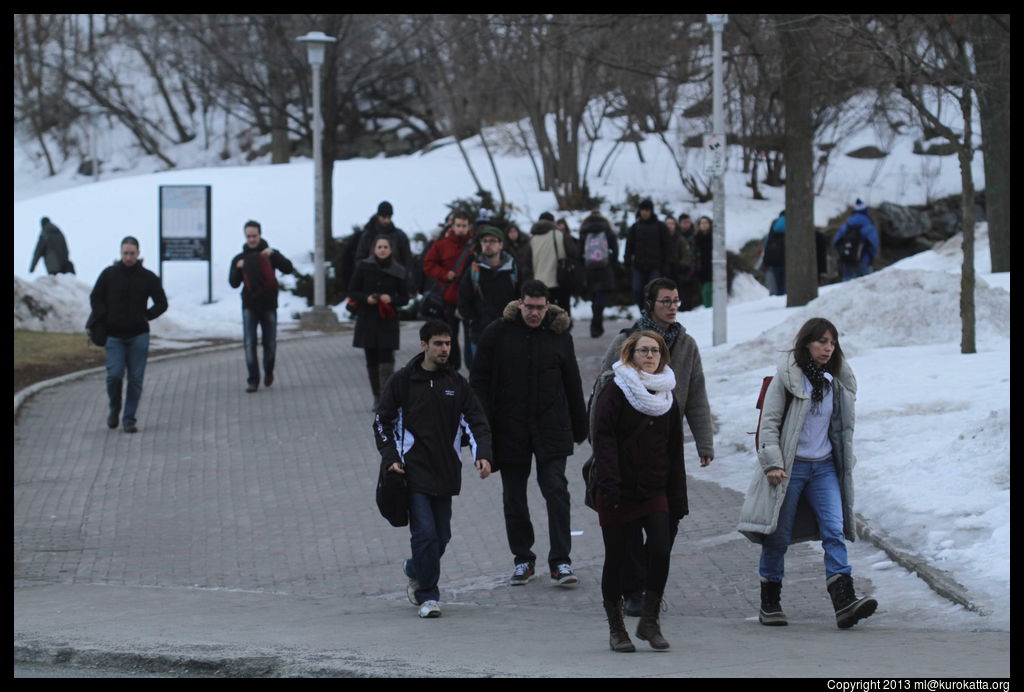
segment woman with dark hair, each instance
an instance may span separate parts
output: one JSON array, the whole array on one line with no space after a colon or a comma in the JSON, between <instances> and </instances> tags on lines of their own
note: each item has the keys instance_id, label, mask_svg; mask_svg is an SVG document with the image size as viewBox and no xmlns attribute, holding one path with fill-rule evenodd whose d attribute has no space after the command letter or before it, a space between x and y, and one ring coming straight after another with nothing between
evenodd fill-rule
<instances>
[{"instance_id":1,"label":"woman with dark hair","mask_svg":"<svg viewBox=\"0 0 1024 692\"><path fill-rule=\"evenodd\" d=\"M525 233L521 231L517 224L510 222L506 228L505 233L507 244L504 249L515 257L517 264L520 269L520 273L524 281L532 276L526 276L526 273L532 269L532 253L530 245L530 237Z\"/></svg>"},{"instance_id":2,"label":"woman with dark hair","mask_svg":"<svg viewBox=\"0 0 1024 692\"><path fill-rule=\"evenodd\" d=\"M392 257L393 251L391 237L379 234L373 243L371 256L357 263L347 296L358 303L353 343L356 348L364 348L368 374L374 399L372 408L377 409L381 390L394 370L394 354L399 346L399 320L397 309L409 302L407 283L407 270Z\"/></svg>"},{"instance_id":3,"label":"woman with dark hair","mask_svg":"<svg viewBox=\"0 0 1024 692\"><path fill-rule=\"evenodd\" d=\"M698 220L693 239L697 263L696 277L700 287L700 291L704 307L712 308L712 280L713 276L712 269L713 222L709 216L701 216Z\"/></svg>"},{"instance_id":4,"label":"woman with dark hair","mask_svg":"<svg viewBox=\"0 0 1024 692\"><path fill-rule=\"evenodd\" d=\"M840 348L837 328L825 318L812 318L797 332L793 348L782 359L765 395L758 435L758 467L745 497L738 530L751 540L762 545L759 569L761 580L761 606L758 619L763 625L788 625L780 600L786 550L791 543L821 539L824 555L826 585L834 607L838 628L846 629L874 613L878 602L870 597L856 598L844 539L855 541L853 470L855 463L852 442L855 418L856 379Z\"/></svg>"},{"instance_id":5,"label":"woman with dark hair","mask_svg":"<svg viewBox=\"0 0 1024 692\"><path fill-rule=\"evenodd\" d=\"M623 623L623 599L624 575L634 543L645 533L646 570L643 603L636 636L660 651L670 647L660 631L659 613L669 569L672 523L688 513L680 414L672 392L676 376L669 366L669 349L660 334L649 330L636 330L623 342L618 361L612 365L614 379L602 388L596 398L593 438L597 509L606 551L601 586L610 633L609 648L620 653L636 651Z\"/></svg>"}]
</instances>

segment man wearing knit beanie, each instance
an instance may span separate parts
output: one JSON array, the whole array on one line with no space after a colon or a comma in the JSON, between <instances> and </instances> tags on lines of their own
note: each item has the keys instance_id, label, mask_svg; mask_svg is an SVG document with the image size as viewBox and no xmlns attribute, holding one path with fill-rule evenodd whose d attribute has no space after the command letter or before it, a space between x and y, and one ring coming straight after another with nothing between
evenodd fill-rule
<instances>
[{"instance_id":1,"label":"man wearing knit beanie","mask_svg":"<svg viewBox=\"0 0 1024 692\"><path fill-rule=\"evenodd\" d=\"M390 238L393 251L392 257L394 261L405 269L410 281L410 294L413 290L411 283L412 271L412 256L408 237L405 232L394 225L392 221L394 210L392 204L387 201L383 201L378 204L377 212L368 222L361 231L353 260L353 264L369 257L377 237L383 235Z\"/></svg>"}]
</instances>

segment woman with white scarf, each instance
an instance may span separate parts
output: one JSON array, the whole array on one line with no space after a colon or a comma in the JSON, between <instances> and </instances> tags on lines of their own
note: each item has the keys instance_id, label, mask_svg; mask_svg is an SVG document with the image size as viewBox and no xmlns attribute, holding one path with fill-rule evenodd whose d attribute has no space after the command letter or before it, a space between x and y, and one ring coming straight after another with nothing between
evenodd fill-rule
<instances>
[{"instance_id":1,"label":"woman with white scarf","mask_svg":"<svg viewBox=\"0 0 1024 692\"><path fill-rule=\"evenodd\" d=\"M688 514L680 414L671 390L675 387L675 374L667 365L670 357L664 338L651 330L637 330L623 343L618 361L612 365L615 376L599 393L596 399L593 438L596 480L596 501L606 552L602 576L602 594L610 632L610 649L620 652L636 651L623 622L623 573L633 541L644 534L647 563L644 602L636 636L660 651L670 647L660 632L659 614L663 592L668 576L671 543L670 528L672 521Z\"/></svg>"}]
</instances>

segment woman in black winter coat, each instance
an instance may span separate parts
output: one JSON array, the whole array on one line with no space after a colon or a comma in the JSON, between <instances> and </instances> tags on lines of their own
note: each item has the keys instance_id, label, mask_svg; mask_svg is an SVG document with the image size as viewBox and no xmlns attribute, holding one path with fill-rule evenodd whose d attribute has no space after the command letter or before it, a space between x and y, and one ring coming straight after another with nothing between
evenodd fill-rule
<instances>
[{"instance_id":1,"label":"woman in black winter coat","mask_svg":"<svg viewBox=\"0 0 1024 692\"><path fill-rule=\"evenodd\" d=\"M399 320L397 309L408 303L407 270L392 258L392 240L387 236L381 235L375 239L370 257L358 262L348 291L348 297L358 303L353 345L365 350L367 370L376 409L383 386L394 370L394 354L399 346Z\"/></svg>"},{"instance_id":2,"label":"woman in black winter coat","mask_svg":"<svg viewBox=\"0 0 1024 692\"><path fill-rule=\"evenodd\" d=\"M680 415L672 391L675 386L675 372L668 366L670 355L664 339L654 331L640 329L629 336L621 347L619 360L613 364L614 378L598 393L592 437L596 478L596 503L606 551L601 587L610 633L610 649L620 652L636 651L623 624L623 577L634 545L642 530L646 537L644 549L647 562L642 613L635 635L657 649L670 648L660 631L659 612L669 568L672 523L688 513Z\"/></svg>"},{"instance_id":3,"label":"woman in black winter coat","mask_svg":"<svg viewBox=\"0 0 1024 692\"><path fill-rule=\"evenodd\" d=\"M709 216L701 216L698 220L696 231L694 235L694 245L697 255L697 275L704 307L712 308L712 265L713 223Z\"/></svg>"}]
</instances>

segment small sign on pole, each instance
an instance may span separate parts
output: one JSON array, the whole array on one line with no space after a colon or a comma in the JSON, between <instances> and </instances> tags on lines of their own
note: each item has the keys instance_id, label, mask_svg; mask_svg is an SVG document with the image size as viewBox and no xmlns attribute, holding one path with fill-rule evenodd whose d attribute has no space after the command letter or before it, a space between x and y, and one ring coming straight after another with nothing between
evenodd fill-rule
<instances>
[{"instance_id":1,"label":"small sign on pole","mask_svg":"<svg viewBox=\"0 0 1024 692\"><path fill-rule=\"evenodd\" d=\"M162 279L162 265L164 261L206 261L208 265L208 303L212 302L211 219L211 185L160 185L159 190L160 274Z\"/></svg>"},{"instance_id":2,"label":"small sign on pole","mask_svg":"<svg viewBox=\"0 0 1024 692\"><path fill-rule=\"evenodd\" d=\"M712 176L719 176L725 173L726 167L726 141L724 135L710 134L706 134L703 138L703 144L705 155L705 173Z\"/></svg>"}]
</instances>

